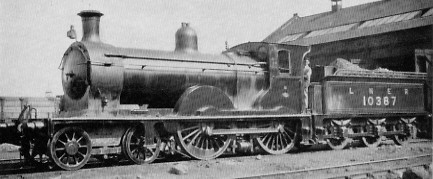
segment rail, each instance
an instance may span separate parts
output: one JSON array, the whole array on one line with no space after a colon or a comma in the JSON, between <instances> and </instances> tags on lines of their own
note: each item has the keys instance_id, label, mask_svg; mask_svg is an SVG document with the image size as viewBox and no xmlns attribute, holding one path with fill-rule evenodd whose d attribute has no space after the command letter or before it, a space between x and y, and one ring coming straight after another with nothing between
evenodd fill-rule
<instances>
[{"instance_id":1,"label":"rail","mask_svg":"<svg viewBox=\"0 0 433 179\"><path fill-rule=\"evenodd\" d=\"M423 155L392 159L369 162L359 163L329 167L300 170L266 174L242 177L240 178L332 178L346 176L357 176L364 175L367 173L374 173L381 172L376 169L380 169L384 171L399 169L403 169L409 167L428 165L432 162L431 154ZM13 158L11 159L0 159L0 178L5 175L41 172L60 172L58 171L52 171L54 165L51 163L45 163L41 165L30 165L23 160L25 159ZM112 164L92 158L86 166L86 168L94 168L103 167ZM190 158L184 158L180 156L174 156L174 158L170 157L171 158L161 159L156 163L176 162L184 160L190 160ZM396 163L401 162L398 167L390 168L382 168L385 166L389 166L384 162L392 162ZM410 143L432 142L429 139L418 139L410 141ZM128 165L132 163L125 160L120 160L118 165ZM360 171L353 168L360 166L367 166L364 171ZM421 159L418 163L411 163L412 160ZM330 171L335 172L332 174L326 172Z\"/></svg>"},{"instance_id":2,"label":"rail","mask_svg":"<svg viewBox=\"0 0 433 179\"><path fill-rule=\"evenodd\" d=\"M391 159L382 160L366 162L335 166L318 168L300 170L288 171L273 173L262 174L253 176L241 177L243 179L248 179L285 178L346 178L365 177L370 176L375 174L386 173L389 171L421 166L428 165L432 164L432 157L431 153L426 155L421 155Z\"/></svg>"}]
</instances>

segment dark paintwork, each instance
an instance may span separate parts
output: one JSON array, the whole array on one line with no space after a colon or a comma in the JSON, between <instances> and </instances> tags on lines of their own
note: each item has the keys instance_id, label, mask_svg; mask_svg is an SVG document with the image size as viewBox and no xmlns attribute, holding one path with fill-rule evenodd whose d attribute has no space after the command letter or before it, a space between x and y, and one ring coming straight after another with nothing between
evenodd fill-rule
<instances>
[{"instance_id":1,"label":"dark paintwork","mask_svg":"<svg viewBox=\"0 0 433 179\"><path fill-rule=\"evenodd\" d=\"M179 29L178 30L175 35L176 46L175 47L175 51L191 52L191 53L199 51L198 50L198 40L197 35L194 29L190 28L188 23L182 23L182 27Z\"/></svg>"},{"instance_id":2,"label":"dark paintwork","mask_svg":"<svg viewBox=\"0 0 433 179\"><path fill-rule=\"evenodd\" d=\"M423 84L398 83L360 82L328 81L324 83L324 91L323 95L324 99L324 113L329 114L355 113L359 114L378 113L380 114L385 113L410 113L423 112L425 111L424 104Z\"/></svg>"},{"instance_id":3,"label":"dark paintwork","mask_svg":"<svg viewBox=\"0 0 433 179\"><path fill-rule=\"evenodd\" d=\"M61 131L71 127L86 131L89 134L94 155L120 154L126 148L118 146L127 132L137 126L143 126L145 143L149 145L155 144L154 137L167 138L180 131L186 124L203 125L208 133L208 127L215 126L215 133L223 135L235 135L251 142L256 135L248 134L278 133L283 125L292 125L300 136L302 145L309 145L320 142L329 137L348 137L348 132L342 123L361 126L370 129L366 132L349 135L357 137L375 135L372 126L366 126L371 117L378 124L378 118L387 118L386 125L393 125L400 122L400 117L422 117L426 115L423 100L423 74L395 73L376 73L345 71L327 68L314 72L309 94L311 113L301 113L303 67L302 62L307 53L307 47L259 42L250 42L236 46L220 54L215 55L198 53L196 33L185 24L176 34L176 49L172 51L164 51L116 47L99 41L99 19L103 14L96 11L84 11L79 14L83 19L83 41L73 43L64 54L61 65L63 86L65 94L62 99L60 117L31 121L22 125L26 132L24 136L42 141L41 148L46 148L46 143ZM369 88L373 88L375 96L396 95L396 100L392 106L360 106L359 99L369 94ZM405 134L403 130L389 131L388 135ZM127 108L140 105L140 109ZM405 94L405 88L409 89L409 94ZM337 124L330 129L331 122ZM269 127L258 127L264 124Z\"/></svg>"},{"instance_id":4,"label":"dark paintwork","mask_svg":"<svg viewBox=\"0 0 433 179\"><path fill-rule=\"evenodd\" d=\"M262 43L248 43L237 46L221 54L216 55L204 54L197 52L197 42L195 32L185 24L176 32L176 51L164 51L115 47L99 41L99 17L103 14L99 13L86 11L81 13L84 31L92 34L87 36L80 42L74 43L65 53L62 64L62 80L65 93L63 116L77 116L84 115L97 116L102 114L117 115L119 108L121 104L133 104L142 105L146 104L148 108L175 108L174 112L179 114L190 115L205 107L220 110L226 109L241 110L281 110L292 113L300 113L301 89L301 58L307 47ZM198 93L196 89L206 88L206 85L216 89L208 91L211 96L207 96L205 90ZM207 100L210 98L220 99L222 100ZM193 97L195 101L186 100Z\"/></svg>"}]
</instances>

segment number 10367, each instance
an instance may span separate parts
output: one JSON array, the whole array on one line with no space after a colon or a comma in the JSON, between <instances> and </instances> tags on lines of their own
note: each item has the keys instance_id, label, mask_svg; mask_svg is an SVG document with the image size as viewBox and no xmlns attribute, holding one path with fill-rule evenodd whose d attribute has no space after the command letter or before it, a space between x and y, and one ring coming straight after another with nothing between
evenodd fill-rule
<instances>
[{"instance_id":1,"label":"number 10367","mask_svg":"<svg viewBox=\"0 0 433 179\"><path fill-rule=\"evenodd\" d=\"M363 96L363 106L395 106L396 102L396 96L375 96L377 97L371 96Z\"/></svg>"}]
</instances>

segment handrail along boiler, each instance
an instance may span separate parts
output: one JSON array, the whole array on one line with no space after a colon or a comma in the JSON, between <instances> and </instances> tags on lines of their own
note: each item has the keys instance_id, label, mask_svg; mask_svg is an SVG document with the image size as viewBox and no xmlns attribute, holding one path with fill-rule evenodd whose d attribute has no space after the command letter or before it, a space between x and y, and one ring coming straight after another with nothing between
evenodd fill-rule
<instances>
[{"instance_id":1,"label":"handrail along boiler","mask_svg":"<svg viewBox=\"0 0 433 179\"><path fill-rule=\"evenodd\" d=\"M81 41L75 42L66 50L60 65L64 94L60 107L61 111L58 117L41 120L29 120L21 125L23 138L22 143L29 144L23 151L28 161L39 161L36 156L44 155L61 168L68 170L76 170L85 165L90 157L108 158L114 156L123 156L138 164L149 163L156 159L160 152L174 151L181 152L197 159L213 159L227 152L241 152L261 150L273 154L283 154L295 147L307 147L316 143L326 142L334 149L345 148L348 139L359 139L369 146L377 145L381 136L394 138L397 143L402 144L410 135L410 123L417 118L425 119L428 115L424 101L424 74L415 74L392 73L398 77L390 78L388 73L383 76L369 76L354 72L350 75L331 71L329 67L317 69L312 73L320 74L310 86L309 105L309 113L303 113L302 104L302 62L308 48L304 46L250 42L236 46L220 54L213 55L200 53L198 49L196 32L184 22L176 34L176 47L174 51L165 51L115 47L100 40L99 33L99 23L102 13L92 10L79 12L83 23L83 37Z\"/></svg>"}]
</instances>

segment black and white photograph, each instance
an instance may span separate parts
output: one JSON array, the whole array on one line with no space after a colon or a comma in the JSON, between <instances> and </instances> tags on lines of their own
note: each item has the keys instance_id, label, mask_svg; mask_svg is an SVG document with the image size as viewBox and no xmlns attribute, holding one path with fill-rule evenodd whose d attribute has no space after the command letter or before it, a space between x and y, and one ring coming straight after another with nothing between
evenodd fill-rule
<instances>
[{"instance_id":1,"label":"black and white photograph","mask_svg":"<svg viewBox=\"0 0 433 179\"><path fill-rule=\"evenodd\" d=\"M0 0L0 178L39 179L94 179L202 178L265 179L283 178L400 179L433 179L432 103L433 73L433 0L200 0L128 0L124 1L106 0L40 0L36 1L14 0Z\"/></svg>"}]
</instances>

